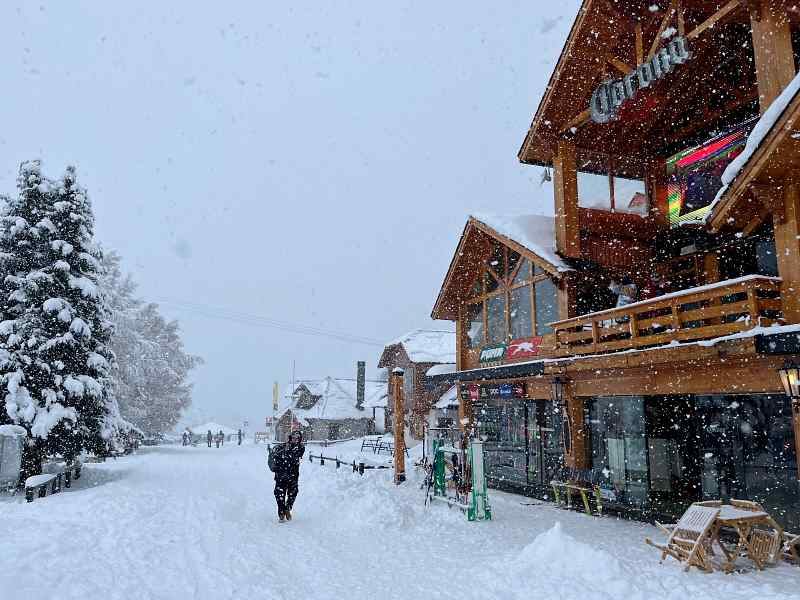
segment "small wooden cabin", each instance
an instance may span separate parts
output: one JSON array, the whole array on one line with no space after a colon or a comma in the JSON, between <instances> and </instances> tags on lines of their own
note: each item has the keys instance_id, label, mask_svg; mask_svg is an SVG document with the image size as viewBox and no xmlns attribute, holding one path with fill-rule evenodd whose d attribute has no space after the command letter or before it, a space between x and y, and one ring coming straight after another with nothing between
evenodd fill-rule
<instances>
[{"instance_id":1,"label":"small wooden cabin","mask_svg":"<svg viewBox=\"0 0 800 600\"><path fill-rule=\"evenodd\" d=\"M530 212L554 212L549 232L535 216L469 219L431 316L457 322L457 372L462 414L486 441L492 483L539 495L562 466L593 472L610 504L645 517L679 514L688 502L712 497L758 499L785 525L800 527L800 500L797 457L800 452L800 405L785 395L778 370L788 361L800 361L800 79L795 78L800 51L800 13L781 0L584 0L517 157L524 163L541 167L553 186Z\"/></svg>"}]
</instances>

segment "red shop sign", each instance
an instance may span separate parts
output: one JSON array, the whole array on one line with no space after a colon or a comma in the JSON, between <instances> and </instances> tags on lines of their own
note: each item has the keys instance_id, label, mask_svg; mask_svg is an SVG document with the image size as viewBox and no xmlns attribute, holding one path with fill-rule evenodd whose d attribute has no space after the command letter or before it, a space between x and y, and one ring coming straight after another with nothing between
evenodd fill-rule
<instances>
[{"instance_id":1,"label":"red shop sign","mask_svg":"<svg viewBox=\"0 0 800 600\"><path fill-rule=\"evenodd\" d=\"M536 337L514 340L508 344L506 356L510 360L534 357L540 353L542 340L542 336L536 336Z\"/></svg>"}]
</instances>

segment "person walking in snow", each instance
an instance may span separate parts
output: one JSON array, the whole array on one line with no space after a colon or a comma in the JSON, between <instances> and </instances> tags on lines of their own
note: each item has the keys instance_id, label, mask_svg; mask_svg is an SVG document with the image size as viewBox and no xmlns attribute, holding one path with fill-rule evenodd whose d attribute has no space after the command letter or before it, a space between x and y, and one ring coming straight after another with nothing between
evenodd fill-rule
<instances>
[{"instance_id":1,"label":"person walking in snow","mask_svg":"<svg viewBox=\"0 0 800 600\"><path fill-rule=\"evenodd\" d=\"M239 429L237 434L238 438L238 445L241 445L243 440L243 433L241 429Z\"/></svg>"},{"instance_id":2,"label":"person walking in snow","mask_svg":"<svg viewBox=\"0 0 800 600\"><path fill-rule=\"evenodd\" d=\"M223 446L224 446L224 438L225 440L224 434L222 430L219 430L218 436L220 445Z\"/></svg>"},{"instance_id":3,"label":"person walking in snow","mask_svg":"<svg viewBox=\"0 0 800 600\"><path fill-rule=\"evenodd\" d=\"M299 478L299 465L305 451L301 432L295 431L290 434L287 443L277 445L274 449L270 449L268 464L275 477L275 483L274 494L276 499L279 521L283 522L292 520L291 510L299 490L298 486Z\"/></svg>"},{"instance_id":4,"label":"person walking in snow","mask_svg":"<svg viewBox=\"0 0 800 600\"><path fill-rule=\"evenodd\" d=\"M213 438L211 430L209 429L207 433L207 444L210 449L212 446L212 442Z\"/></svg>"}]
</instances>

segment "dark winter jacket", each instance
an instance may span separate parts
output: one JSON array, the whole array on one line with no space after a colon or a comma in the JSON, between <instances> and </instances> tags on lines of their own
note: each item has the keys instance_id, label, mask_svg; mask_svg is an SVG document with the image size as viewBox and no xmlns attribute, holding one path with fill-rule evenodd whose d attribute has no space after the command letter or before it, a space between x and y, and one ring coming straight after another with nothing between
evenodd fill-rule
<instances>
[{"instance_id":1,"label":"dark winter jacket","mask_svg":"<svg viewBox=\"0 0 800 600\"><path fill-rule=\"evenodd\" d=\"M297 479L299 478L299 464L305 452L305 444L293 444L283 443L272 449L272 465L276 480Z\"/></svg>"}]
</instances>

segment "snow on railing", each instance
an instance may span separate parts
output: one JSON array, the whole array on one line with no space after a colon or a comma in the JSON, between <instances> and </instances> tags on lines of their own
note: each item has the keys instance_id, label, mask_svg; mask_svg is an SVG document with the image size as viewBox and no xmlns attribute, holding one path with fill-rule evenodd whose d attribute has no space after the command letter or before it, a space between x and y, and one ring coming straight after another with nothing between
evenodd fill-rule
<instances>
[{"instance_id":1,"label":"snow on railing","mask_svg":"<svg viewBox=\"0 0 800 600\"><path fill-rule=\"evenodd\" d=\"M592 354L685 341L713 338L732 334L756 327L774 324L783 318L780 296L780 278L750 275L668 294L622 307L593 313L551 323L556 337L556 354Z\"/></svg>"}]
</instances>

